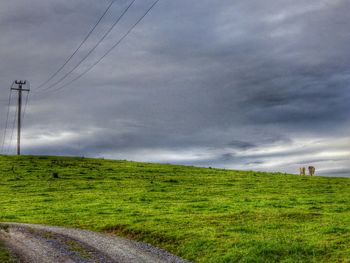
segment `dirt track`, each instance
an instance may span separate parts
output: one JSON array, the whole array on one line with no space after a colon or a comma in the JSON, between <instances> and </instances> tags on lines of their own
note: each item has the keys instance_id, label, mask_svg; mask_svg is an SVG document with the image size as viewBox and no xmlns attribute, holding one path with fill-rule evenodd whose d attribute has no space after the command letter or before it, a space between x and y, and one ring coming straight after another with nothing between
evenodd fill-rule
<instances>
[{"instance_id":1,"label":"dirt track","mask_svg":"<svg viewBox=\"0 0 350 263\"><path fill-rule=\"evenodd\" d=\"M137 263L141 262L164 263L183 263L187 262L163 250L144 244L117 237L84 230L40 225L8 223L0 223L0 238L4 240L10 249L18 258L18 262L29 263L88 263L92 262L105 263Z\"/></svg>"}]
</instances>

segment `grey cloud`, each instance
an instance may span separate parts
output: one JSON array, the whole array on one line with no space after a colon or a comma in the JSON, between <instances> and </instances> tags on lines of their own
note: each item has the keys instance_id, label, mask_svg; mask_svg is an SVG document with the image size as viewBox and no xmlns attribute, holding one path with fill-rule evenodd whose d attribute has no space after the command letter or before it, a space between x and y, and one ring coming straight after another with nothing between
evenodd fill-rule
<instances>
[{"instance_id":1,"label":"grey cloud","mask_svg":"<svg viewBox=\"0 0 350 263\"><path fill-rule=\"evenodd\" d=\"M258 146L250 142L244 141L235 140L231 142L226 145L229 146L236 148L236 147L242 149L247 149L256 147Z\"/></svg>"},{"instance_id":2,"label":"grey cloud","mask_svg":"<svg viewBox=\"0 0 350 263\"><path fill-rule=\"evenodd\" d=\"M285 150L277 154L269 152L270 148L291 145L300 138L317 138L330 140L348 139L350 104L349 69L350 54L348 50L350 21L348 17L349 2L345 0L323 1L215 1L173 1L161 0L159 4L137 29L100 64L84 78L68 88L43 99L33 94L25 123L24 136L27 153L46 154L130 157L145 160L144 152L156 155L160 150L166 157L189 152L193 159L159 157L159 161L238 168L291 171L302 162L314 162L326 168L331 160L340 167L330 169L350 171L350 167L344 160L343 149L332 149L333 153L326 157L310 158L322 151L328 151L326 146L315 149L311 142L298 160L298 150ZM102 13L109 1L33 1L16 0L0 2L0 80L2 84L1 107L5 111L9 84L16 78L29 79L35 87L55 70L68 56ZM84 65L89 65L117 40L151 1L137 1L131 13ZM103 32L127 1L120 1L79 55L81 57ZM246 151L260 150L261 154L247 155ZM283 158L284 165L279 163L279 156Z\"/></svg>"}]
</instances>

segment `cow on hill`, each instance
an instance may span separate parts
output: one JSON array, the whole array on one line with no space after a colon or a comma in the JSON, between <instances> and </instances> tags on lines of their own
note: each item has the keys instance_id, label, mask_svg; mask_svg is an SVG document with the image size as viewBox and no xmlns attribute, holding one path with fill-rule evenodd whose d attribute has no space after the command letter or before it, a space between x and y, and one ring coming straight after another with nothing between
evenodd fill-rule
<instances>
[{"instance_id":1,"label":"cow on hill","mask_svg":"<svg viewBox=\"0 0 350 263\"><path fill-rule=\"evenodd\" d=\"M315 167L314 166L310 166L308 167L309 173L310 176L314 176L315 174Z\"/></svg>"}]
</instances>

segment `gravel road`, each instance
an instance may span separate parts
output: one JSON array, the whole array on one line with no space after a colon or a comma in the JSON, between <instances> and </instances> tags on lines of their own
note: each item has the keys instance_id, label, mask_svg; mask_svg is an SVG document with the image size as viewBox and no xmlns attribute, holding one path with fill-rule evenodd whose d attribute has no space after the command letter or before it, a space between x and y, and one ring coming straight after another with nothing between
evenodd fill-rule
<instances>
[{"instance_id":1,"label":"gravel road","mask_svg":"<svg viewBox=\"0 0 350 263\"><path fill-rule=\"evenodd\" d=\"M0 223L0 238L3 239L11 251L16 255L18 262L25 263L142 263L188 263L188 262L165 251L151 246L147 244L136 242L110 235L84 230L75 229L42 225L10 223Z\"/></svg>"}]
</instances>

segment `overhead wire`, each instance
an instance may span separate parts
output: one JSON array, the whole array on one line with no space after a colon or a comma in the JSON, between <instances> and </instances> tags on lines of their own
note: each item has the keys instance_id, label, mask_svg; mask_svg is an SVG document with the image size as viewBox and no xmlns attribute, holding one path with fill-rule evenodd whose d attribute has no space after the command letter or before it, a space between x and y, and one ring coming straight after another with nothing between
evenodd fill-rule
<instances>
[{"instance_id":1,"label":"overhead wire","mask_svg":"<svg viewBox=\"0 0 350 263\"><path fill-rule=\"evenodd\" d=\"M28 102L30 90L30 83L29 81L25 81L27 82L27 89L29 90L26 94L25 104L23 110L22 117L23 121L26 113Z\"/></svg>"},{"instance_id":2,"label":"overhead wire","mask_svg":"<svg viewBox=\"0 0 350 263\"><path fill-rule=\"evenodd\" d=\"M53 90L48 90L54 87L69 76L73 71L81 65L102 42L125 15L134 3L137 0L132 0L125 10L122 13L115 22L104 35L97 43L77 65L62 78L58 81L43 90L56 92L70 85L81 78L89 72L96 66L118 46L123 42L123 41L150 12L156 5L160 0L156 0L147 10L119 40L109 49L94 63L84 71L75 78L63 85L58 88ZM112 1L103 14L95 25L79 46L65 62L56 72L49 77L49 79L37 87L37 89L41 88L52 80L69 62L79 50L87 40L107 13L116 0ZM11 90L8 102L8 109L6 117L6 125L5 129L2 143L1 152L4 152L6 137L9 123L10 107L12 95L12 89ZM15 115L13 120L12 125L11 135L8 147L8 151L9 153L12 144L17 116L19 110L17 105ZM29 99L29 93L27 93L23 115L24 120ZM14 84L14 82L11 87L12 88Z\"/></svg>"},{"instance_id":3,"label":"overhead wire","mask_svg":"<svg viewBox=\"0 0 350 263\"><path fill-rule=\"evenodd\" d=\"M45 88L40 91L45 91L51 89L56 86L64 80L69 76L86 60L96 49L105 39L115 27L118 24L128 11L135 2L137 0L132 0L129 5L128 5L117 19L106 32L100 39L89 51L73 68L64 75L59 80Z\"/></svg>"},{"instance_id":4,"label":"overhead wire","mask_svg":"<svg viewBox=\"0 0 350 263\"><path fill-rule=\"evenodd\" d=\"M7 109L6 120L5 128L2 141L1 148L1 152L4 153L9 153L11 148L11 146L13 139L15 127L17 125L15 125L17 118L18 110L18 106L17 104L16 110L12 123L12 128L10 133L11 135L10 139L7 146L7 150L5 149L6 143L7 129L8 131L9 126L10 112L12 97L12 89L15 82L13 82L10 89L10 93L8 101ZM25 115L28 103L29 93L28 91L27 93L25 103L24 110L22 114L22 120L24 120ZM29 86L28 88L30 88L30 84L31 83L27 82Z\"/></svg>"},{"instance_id":5,"label":"overhead wire","mask_svg":"<svg viewBox=\"0 0 350 263\"><path fill-rule=\"evenodd\" d=\"M137 21L111 48L99 59L84 71L75 78L63 85L56 89L50 91L55 92L56 92L70 85L81 78L89 72L98 64L112 51L118 46L120 45L120 44L133 30L150 12L156 5L160 0L156 0L147 10Z\"/></svg>"},{"instance_id":6,"label":"overhead wire","mask_svg":"<svg viewBox=\"0 0 350 263\"><path fill-rule=\"evenodd\" d=\"M78 52L80 49L86 42L97 27L101 22L108 12L112 6L116 1L117 0L113 0L108 6L107 8L102 15L95 24L82 41L76 49L66 60L58 69L57 71L53 73L50 77L36 88L37 89L39 89L46 85L48 83L67 65Z\"/></svg>"},{"instance_id":7,"label":"overhead wire","mask_svg":"<svg viewBox=\"0 0 350 263\"><path fill-rule=\"evenodd\" d=\"M25 104L22 115L22 119L24 120L26 113L28 103L29 97L29 92L27 92L25 102Z\"/></svg>"},{"instance_id":8,"label":"overhead wire","mask_svg":"<svg viewBox=\"0 0 350 263\"><path fill-rule=\"evenodd\" d=\"M6 120L5 127L2 140L1 149L1 153L4 153L4 149L5 143L7 132L9 121L10 108L11 104L12 92L12 88L14 84L14 82L13 82L10 89L10 92L8 100L7 109Z\"/></svg>"},{"instance_id":9,"label":"overhead wire","mask_svg":"<svg viewBox=\"0 0 350 263\"><path fill-rule=\"evenodd\" d=\"M28 104L30 89L30 83L28 80L27 83L29 92L26 93L26 95L25 104L23 110L22 117L23 123L25 118L25 117Z\"/></svg>"},{"instance_id":10,"label":"overhead wire","mask_svg":"<svg viewBox=\"0 0 350 263\"><path fill-rule=\"evenodd\" d=\"M12 143L14 135L14 132L16 124L17 117L18 111L18 105L16 108L16 111L13 119L12 128L10 140L8 144L8 148L7 153L10 153Z\"/></svg>"}]
</instances>

